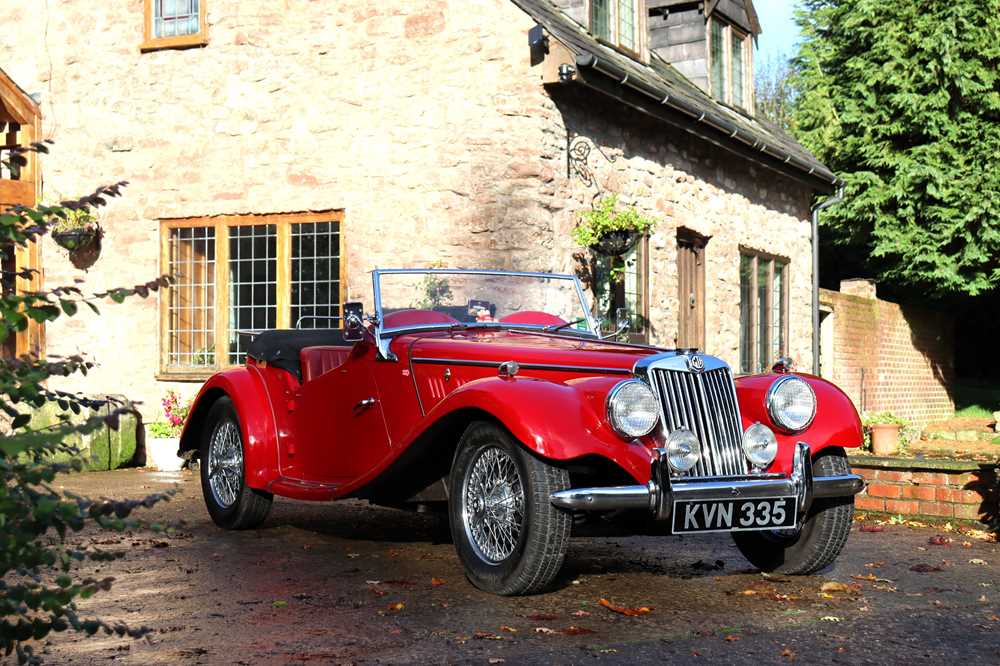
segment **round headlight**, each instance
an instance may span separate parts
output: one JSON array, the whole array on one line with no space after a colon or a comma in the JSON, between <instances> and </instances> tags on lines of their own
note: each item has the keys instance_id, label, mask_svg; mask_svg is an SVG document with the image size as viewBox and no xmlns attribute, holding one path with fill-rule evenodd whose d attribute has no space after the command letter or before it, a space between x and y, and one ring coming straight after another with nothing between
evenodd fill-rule
<instances>
[{"instance_id":1,"label":"round headlight","mask_svg":"<svg viewBox=\"0 0 1000 666\"><path fill-rule=\"evenodd\" d=\"M763 468L768 466L775 459L777 452L777 442L774 434L770 428L758 422L748 427L743 436L742 443L745 455L755 467Z\"/></svg>"},{"instance_id":2,"label":"round headlight","mask_svg":"<svg viewBox=\"0 0 1000 666\"><path fill-rule=\"evenodd\" d=\"M656 398L651 389L644 383L638 380L627 380L616 385L609 394L607 406L608 418L613 428L619 435L631 439L650 434L659 419L659 409Z\"/></svg>"},{"instance_id":3,"label":"round headlight","mask_svg":"<svg viewBox=\"0 0 1000 666\"><path fill-rule=\"evenodd\" d=\"M803 430L811 424L816 414L816 398L812 387L804 380L794 376L786 376L775 381L769 390L767 398L767 406L771 417L776 425L789 431L796 432Z\"/></svg>"},{"instance_id":4,"label":"round headlight","mask_svg":"<svg viewBox=\"0 0 1000 666\"><path fill-rule=\"evenodd\" d=\"M674 431L668 436L666 445L667 459L670 466L678 472L686 472L696 465L701 456L701 445L696 436L689 430L681 428Z\"/></svg>"}]
</instances>

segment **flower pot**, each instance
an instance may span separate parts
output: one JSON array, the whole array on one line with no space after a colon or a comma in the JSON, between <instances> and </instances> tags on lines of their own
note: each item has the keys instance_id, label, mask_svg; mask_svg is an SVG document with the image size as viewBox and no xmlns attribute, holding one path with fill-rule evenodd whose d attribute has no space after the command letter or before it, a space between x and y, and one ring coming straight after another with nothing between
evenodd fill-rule
<instances>
[{"instance_id":1,"label":"flower pot","mask_svg":"<svg viewBox=\"0 0 1000 666\"><path fill-rule=\"evenodd\" d=\"M591 248L596 253L606 256L619 256L624 254L632 248L638 240L639 236L638 232L627 230L614 230L603 235Z\"/></svg>"},{"instance_id":2,"label":"flower pot","mask_svg":"<svg viewBox=\"0 0 1000 666\"><path fill-rule=\"evenodd\" d=\"M871 424L869 427L873 454L877 456L891 456L896 454L898 447L901 426L896 424Z\"/></svg>"},{"instance_id":3,"label":"flower pot","mask_svg":"<svg viewBox=\"0 0 1000 666\"><path fill-rule=\"evenodd\" d=\"M154 467L160 471L176 471L181 470L184 460L177 455L180 442L179 438L146 438L147 466Z\"/></svg>"},{"instance_id":4,"label":"flower pot","mask_svg":"<svg viewBox=\"0 0 1000 666\"><path fill-rule=\"evenodd\" d=\"M92 228L82 228L62 231L54 231L51 235L56 244L65 249L71 252L79 251L93 244L100 236L100 230Z\"/></svg>"}]
</instances>

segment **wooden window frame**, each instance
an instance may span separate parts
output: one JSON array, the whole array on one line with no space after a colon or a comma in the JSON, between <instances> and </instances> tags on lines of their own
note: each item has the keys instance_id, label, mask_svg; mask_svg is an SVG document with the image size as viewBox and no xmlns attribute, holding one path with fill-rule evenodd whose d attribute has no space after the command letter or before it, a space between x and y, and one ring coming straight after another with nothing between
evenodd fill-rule
<instances>
[{"instance_id":1,"label":"wooden window frame","mask_svg":"<svg viewBox=\"0 0 1000 666\"><path fill-rule=\"evenodd\" d=\"M159 298L159 370L156 379L172 381L202 381L218 371L237 366L229 363L229 302L229 231L230 227L272 225L276 226L276 329L291 329L291 295L292 225L328 222L336 222L339 227L339 297L342 308L347 298L344 210L338 209L328 211L280 214L254 214L160 219L160 274L167 274L170 264L170 233L173 229L196 227L212 227L215 231L214 319L215 365L194 369L169 366L169 320L170 288L161 290Z\"/></svg>"},{"instance_id":2,"label":"wooden window frame","mask_svg":"<svg viewBox=\"0 0 1000 666\"><path fill-rule=\"evenodd\" d=\"M170 49L181 49L202 47L208 44L208 33L206 0L199 0L199 29L197 33L186 35L167 37L155 37L153 28L154 20L154 0L144 0L144 20L143 41L140 47L140 52L147 52Z\"/></svg>"},{"instance_id":3,"label":"wooden window frame","mask_svg":"<svg viewBox=\"0 0 1000 666\"><path fill-rule=\"evenodd\" d=\"M592 0L587 0L585 9L589 32L601 43L643 62L648 62L647 40L646 36L647 32L645 5L645 0L631 0L635 14L635 28L636 32L634 49L621 45L620 41L619 0L610 0L610 9L611 39L607 40L598 36L591 25L592 15Z\"/></svg>"},{"instance_id":4,"label":"wooden window frame","mask_svg":"<svg viewBox=\"0 0 1000 666\"><path fill-rule=\"evenodd\" d=\"M765 347L770 350L772 343L771 334L773 330L773 285L775 264L781 264L783 268L782 298L784 305L781 315L783 319L782 332L786 347L790 341L790 260L786 257L740 246L740 257L747 256L751 261L750 297L748 323L751 334L751 339L749 359L750 367L746 369L742 367L743 343L742 334L739 343L740 374L752 374L768 371L769 365L762 366L759 351L761 344L760 334L761 328L758 316L760 306L758 301L759 287L759 261L769 262L767 282L765 292L765 311L767 319L763 328L766 334ZM779 356L787 356L788 348L778 350ZM777 359L768 359L771 363ZM741 299L740 307L744 306Z\"/></svg>"},{"instance_id":5,"label":"wooden window frame","mask_svg":"<svg viewBox=\"0 0 1000 666\"><path fill-rule=\"evenodd\" d=\"M706 24L706 53L707 63L706 72L708 80L708 93L714 97L714 81L712 75L712 22L718 22L722 27L723 54L724 66L723 99L717 100L751 115L755 106L753 84L753 51L751 47L752 41L749 34L726 21L713 15L708 17ZM734 32L740 40L743 51L743 105L734 104L732 92L732 40Z\"/></svg>"}]
</instances>

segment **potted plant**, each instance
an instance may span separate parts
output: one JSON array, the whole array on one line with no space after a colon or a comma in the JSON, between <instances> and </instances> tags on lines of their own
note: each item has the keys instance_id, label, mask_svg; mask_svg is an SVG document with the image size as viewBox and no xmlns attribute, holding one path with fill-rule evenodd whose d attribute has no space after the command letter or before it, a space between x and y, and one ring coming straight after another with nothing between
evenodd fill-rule
<instances>
[{"instance_id":1,"label":"potted plant","mask_svg":"<svg viewBox=\"0 0 1000 666\"><path fill-rule=\"evenodd\" d=\"M147 428L148 436L146 440L147 463L161 471L175 471L180 470L183 464L183 459L178 456L180 434L190 408L190 402L183 403L176 391L168 391L165 397L161 400L166 420L151 423Z\"/></svg>"},{"instance_id":2,"label":"potted plant","mask_svg":"<svg viewBox=\"0 0 1000 666\"><path fill-rule=\"evenodd\" d=\"M58 217L52 229L51 235L55 243L69 252L70 259L74 266L81 269L87 269L95 263L100 254L103 232L96 218L88 208L78 208L72 209L66 208L63 216Z\"/></svg>"},{"instance_id":3,"label":"potted plant","mask_svg":"<svg viewBox=\"0 0 1000 666\"><path fill-rule=\"evenodd\" d=\"M619 206L618 195L612 194L603 197L589 210L580 213L577 225L573 231L573 239L578 244L589 248L597 254L608 256L620 256L633 247L640 236L647 234L655 224L654 220L640 213L634 205Z\"/></svg>"},{"instance_id":4,"label":"potted plant","mask_svg":"<svg viewBox=\"0 0 1000 666\"><path fill-rule=\"evenodd\" d=\"M863 425L870 441L872 453L878 456L890 456L896 454L899 446L900 433L906 421L887 411L866 414L863 420Z\"/></svg>"}]
</instances>

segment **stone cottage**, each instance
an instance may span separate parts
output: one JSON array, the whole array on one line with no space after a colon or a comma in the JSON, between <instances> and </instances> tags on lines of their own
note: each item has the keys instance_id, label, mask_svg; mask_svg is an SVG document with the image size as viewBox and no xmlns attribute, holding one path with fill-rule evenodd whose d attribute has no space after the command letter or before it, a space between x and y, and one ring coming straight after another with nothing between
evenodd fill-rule
<instances>
[{"instance_id":1,"label":"stone cottage","mask_svg":"<svg viewBox=\"0 0 1000 666\"><path fill-rule=\"evenodd\" d=\"M47 286L83 279L92 290L144 282L162 273L174 274L178 284L156 297L103 307L99 320L87 312L34 333L35 348L51 355L85 352L98 364L92 373L62 386L91 393L124 393L144 402L147 418L156 417L160 397L170 388L190 395L212 371L242 361L246 344L236 330L291 326L306 316L339 325L340 305L351 298L370 302L371 268L438 265L582 272L603 314L626 305L634 315L634 337L661 345L704 347L743 371L760 369L786 353L805 369L812 366L810 206L815 195L832 191L836 177L793 141L753 117L753 41L761 29L751 0L403 0L397 2L218 0L25 1L0 6L0 23L13 29L0 36L0 134L10 144L41 137L55 141L51 154L18 174L0 174L0 192L51 200L80 195L103 183L129 180L124 196L99 212L104 234L99 261L83 273L49 239L35 256L9 259L40 266ZM611 192L658 221L652 233L621 260L624 281L612 281L607 260L593 261L570 239L577 213ZM32 350L28 338L10 353Z\"/></svg>"}]
</instances>

